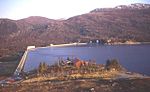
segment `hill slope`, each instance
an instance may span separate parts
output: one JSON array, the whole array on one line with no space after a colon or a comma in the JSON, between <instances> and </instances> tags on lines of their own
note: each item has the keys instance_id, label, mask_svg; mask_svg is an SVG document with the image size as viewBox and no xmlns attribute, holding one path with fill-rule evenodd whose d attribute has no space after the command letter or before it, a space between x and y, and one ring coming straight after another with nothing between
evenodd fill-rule
<instances>
[{"instance_id":1,"label":"hill slope","mask_svg":"<svg viewBox=\"0 0 150 92\"><path fill-rule=\"evenodd\" d=\"M131 4L133 5L125 6L118 6L114 8L104 8L96 9L86 14L81 15L72 17L66 20L54 20L42 17L36 16L34 16L27 18L19 20L1 19L0 20L0 44L1 42L0 49L0 57L7 54L11 54L11 53L25 49L27 48L25 47L29 45L44 46L52 43L54 44L61 43L78 42L76 41L86 42L92 39L115 39L115 41L133 40L136 41L150 41L150 5L146 4Z\"/></svg>"}]
</instances>

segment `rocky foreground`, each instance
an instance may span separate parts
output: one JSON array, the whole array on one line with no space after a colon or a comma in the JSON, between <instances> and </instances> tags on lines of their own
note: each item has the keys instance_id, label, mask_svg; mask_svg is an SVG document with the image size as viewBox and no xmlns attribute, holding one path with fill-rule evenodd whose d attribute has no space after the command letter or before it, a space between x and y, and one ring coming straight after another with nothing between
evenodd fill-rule
<instances>
[{"instance_id":1,"label":"rocky foreground","mask_svg":"<svg viewBox=\"0 0 150 92\"><path fill-rule=\"evenodd\" d=\"M149 92L150 90L150 78L145 78L143 79L121 79L113 80L95 79L79 79L75 80L57 81L46 81L40 82L24 83L12 85L7 86L3 87L1 85L0 90L0 92Z\"/></svg>"}]
</instances>

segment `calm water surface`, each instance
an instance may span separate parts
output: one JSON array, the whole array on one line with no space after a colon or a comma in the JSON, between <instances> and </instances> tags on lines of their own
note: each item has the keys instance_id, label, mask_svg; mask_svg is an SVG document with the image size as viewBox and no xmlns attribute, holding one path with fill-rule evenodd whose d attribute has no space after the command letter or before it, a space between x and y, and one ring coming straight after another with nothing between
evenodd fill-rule
<instances>
[{"instance_id":1,"label":"calm water surface","mask_svg":"<svg viewBox=\"0 0 150 92\"><path fill-rule=\"evenodd\" d=\"M110 45L92 46L83 46L65 47L55 47L39 48L33 51L30 51L27 57L26 63L25 66L24 71L27 71L32 69L37 68L40 62L45 62L49 64L52 64L58 61L59 58L65 58L69 57L67 56L76 58L75 57L85 60L93 59L96 60L97 63L105 64L106 60L109 59L118 59L123 66L130 71L135 72L141 73L143 74L150 75L150 44L148 45Z\"/></svg>"}]
</instances>

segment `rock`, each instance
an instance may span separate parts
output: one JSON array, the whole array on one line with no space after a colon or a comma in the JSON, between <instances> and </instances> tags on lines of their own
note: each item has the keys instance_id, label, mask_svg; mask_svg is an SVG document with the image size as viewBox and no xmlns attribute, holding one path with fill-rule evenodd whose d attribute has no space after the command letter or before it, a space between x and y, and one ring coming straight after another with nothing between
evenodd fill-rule
<instances>
[{"instance_id":1,"label":"rock","mask_svg":"<svg viewBox=\"0 0 150 92\"><path fill-rule=\"evenodd\" d=\"M96 92L94 88L91 88L90 91L92 92Z\"/></svg>"},{"instance_id":2,"label":"rock","mask_svg":"<svg viewBox=\"0 0 150 92\"><path fill-rule=\"evenodd\" d=\"M115 82L111 85L113 87L119 84Z\"/></svg>"}]
</instances>

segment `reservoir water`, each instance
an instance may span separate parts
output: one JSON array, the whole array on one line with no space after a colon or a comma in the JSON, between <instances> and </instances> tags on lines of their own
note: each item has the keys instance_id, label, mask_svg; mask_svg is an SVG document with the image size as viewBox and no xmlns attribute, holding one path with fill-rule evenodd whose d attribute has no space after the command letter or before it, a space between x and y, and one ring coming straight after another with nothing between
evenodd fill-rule
<instances>
[{"instance_id":1,"label":"reservoir water","mask_svg":"<svg viewBox=\"0 0 150 92\"><path fill-rule=\"evenodd\" d=\"M80 46L62 47L54 47L38 48L29 52L28 54L24 68L24 71L28 71L30 70L38 67L40 62L45 62L48 64L53 64L57 62L59 58L66 58L68 57L79 58L83 60L90 60L88 59L97 60L95 61L99 64L105 64L106 60L109 59L118 59L121 64L128 70L134 72L136 72L147 75L150 75L150 44L144 44L140 45L110 45L88 46Z\"/></svg>"}]
</instances>

